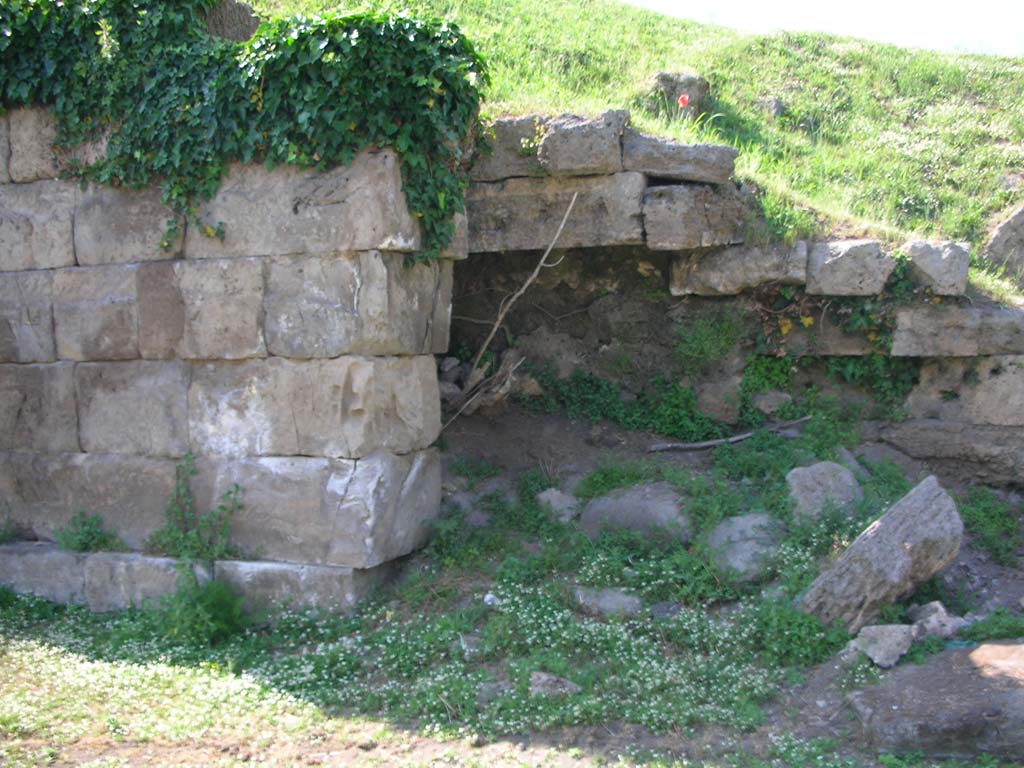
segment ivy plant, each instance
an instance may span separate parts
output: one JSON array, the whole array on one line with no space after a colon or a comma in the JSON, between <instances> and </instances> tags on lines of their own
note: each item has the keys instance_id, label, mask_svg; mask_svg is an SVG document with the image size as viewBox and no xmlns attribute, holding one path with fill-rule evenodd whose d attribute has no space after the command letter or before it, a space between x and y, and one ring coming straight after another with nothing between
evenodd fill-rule
<instances>
[{"instance_id":1,"label":"ivy plant","mask_svg":"<svg viewBox=\"0 0 1024 768\"><path fill-rule=\"evenodd\" d=\"M462 210L467 153L478 133L481 90L488 82L485 63L455 25L443 21L371 12L336 12L264 22L250 40L238 43L208 36L202 18L217 0L86 0L70 3L54 0L8 0L0 5L0 108L37 104L50 108L58 122L58 144L67 148L101 135L107 137L106 155L92 166L72 169L84 178L117 186L139 187L159 181L165 204L195 221L198 204L214 195L231 161L260 162L321 168L348 163L366 147L393 147L400 157L406 200L423 229L422 260L436 256L451 238L453 213ZM204 233L223 234L220 222L197 222Z\"/></svg>"}]
</instances>

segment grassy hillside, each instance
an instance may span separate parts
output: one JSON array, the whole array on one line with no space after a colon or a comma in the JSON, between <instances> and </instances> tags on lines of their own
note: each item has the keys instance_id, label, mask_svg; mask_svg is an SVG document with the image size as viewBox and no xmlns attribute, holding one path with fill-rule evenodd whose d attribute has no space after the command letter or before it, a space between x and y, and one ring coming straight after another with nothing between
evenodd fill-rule
<instances>
[{"instance_id":1,"label":"grassy hillside","mask_svg":"<svg viewBox=\"0 0 1024 768\"><path fill-rule=\"evenodd\" d=\"M493 116L534 111L596 113L608 108L632 107L635 125L684 140L725 141L740 148L739 175L759 185L775 234L793 237L814 223L809 210L850 231L866 230L896 238L912 232L980 242L991 217L1024 199L1024 59L939 54L819 34L797 33L757 36L671 18L608 0L410 0L398 5L373 1L368 5L446 16L456 21L490 63L493 81L487 106ZM657 70L691 70L711 81L714 100L707 115L696 124L672 124L640 111L635 102L647 77ZM335 6L334 0L257 0L256 7L267 13L311 12ZM763 102L781 98L787 108L781 117L771 117Z\"/></svg>"}]
</instances>

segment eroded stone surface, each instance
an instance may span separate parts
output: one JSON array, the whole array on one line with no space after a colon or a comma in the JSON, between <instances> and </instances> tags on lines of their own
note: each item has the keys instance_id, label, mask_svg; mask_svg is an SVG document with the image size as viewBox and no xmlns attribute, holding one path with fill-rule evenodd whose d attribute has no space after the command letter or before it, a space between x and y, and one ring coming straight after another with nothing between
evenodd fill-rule
<instances>
[{"instance_id":1,"label":"eroded stone surface","mask_svg":"<svg viewBox=\"0 0 1024 768\"><path fill-rule=\"evenodd\" d=\"M79 450L78 430L73 375L74 366L65 362L46 365L0 365L0 451L27 451L54 452Z\"/></svg>"},{"instance_id":2,"label":"eroded stone surface","mask_svg":"<svg viewBox=\"0 0 1024 768\"><path fill-rule=\"evenodd\" d=\"M768 248L757 246L731 246L715 252L682 254L673 258L670 282L670 290L673 296L693 295L710 296L735 295L770 282L797 285L805 283L807 271L807 244L801 241L790 248L781 245Z\"/></svg>"},{"instance_id":3,"label":"eroded stone surface","mask_svg":"<svg viewBox=\"0 0 1024 768\"><path fill-rule=\"evenodd\" d=\"M155 187L140 190L115 188L94 184L80 196L75 212L74 231L74 247L78 264L83 266L168 259L177 256L181 249L181 236L164 244L168 223L172 218L177 220L179 233L184 230L184 220L174 216L162 202L160 190Z\"/></svg>"},{"instance_id":4,"label":"eroded stone surface","mask_svg":"<svg viewBox=\"0 0 1024 768\"><path fill-rule=\"evenodd\" d=\"M92 611L103 612L124 610L130 607L141 608L147 603L153 603L176 592L179 586L178 561L170 558L148 556L132 552L97 552L87 556L83 562L85 602ZM192 568L201 584L210 580L211 574L208 568L197 564Z\"/></svg>"},{"instance_id":5,"label":"eroded stone surface","mask_svg":"<svg viewBox=\"0 0 1024 768\"><path fill-rule=\"evenodd\" d=\"M830 460L805 467L799 467L792 470L787 474L786 479L790 497L793 502L795 516L813 520L820 518L824 511L829 508L841 513L850 513L863 497L863 492L853 473L847 468Z\"/></svg>"},{"instance_id":6,"label":"eroded stone surface","mask_svg":"<svg viewBox=\"0 0 1024 768\"><path fill-rule=\"evenodd\" d=\"M666 482L656 482L617 491L589 502L584 509L580 521L581 528L593 539L605 528L623 528L647 534L663 532L683 543L687 543L692 537L690 518L683 512L684 501L672 485Z\"/></svg>"},{"instance_id":7,"label":"eroded stone surface","mask_svg":"<svg viewBox=\"0 0 1024 768\"><path fill-rule=\"evenodd\" d=\"M902 248L910 259L911 272L914 278L922 285L929 288L937 295L963 295L966 290L970 258L969 245L946 241L940 242L918 241L908 241Z\"/></svg>"},{"instance_id":8,"label":"eroded stone surface","mask_svg":"<svg viewBox=\"0 0 1024 768\"><path fill-rule=\"evenodd\" d=\"M766 514L749 514L725 519L713 530L708 539L708 545L719 568L733 573L741 582L753 582L760 579L769 559L777 550L785 535L785 525L778 519Z\"/></svg>"},{"instance_id":9,"label":"eroded stone surface","mask_svg":"<svg viewBox=\"0 0 1024 768\"><path fill-rule=\"evenodd\" d=\"M48 110L34 107L9 110L8 115L8 126L10 149L8 168L10 179L15 182L22 183L54 179L73 164L89 165L104 157L106 150L106 139L86 142L70 150L55 147L57 131L55 119Z\"/></svg>"},{"instance_id":10,"label":"eroded stone surface","mask_svg":"<svg viewBox=\"0 0 1024 768\"><path fill-rule=\"evenodd\" d=\"M888 669L894 666L905 653L909 650L915 639L915 632L910 625L889 624L866 626L862 628L854 642L854 646L870 658L873 663L880 667Z\"/></svg>"},{"instance_id":11,"label":"eroded stone surface","mask_svg":"<svg viewBox=\"0 0 1024 768\"><path fill-rule=\"evenodd\" d=\"M53 284L53 306L57 354L60 359L81 361L134 359L139 357L138 331L139 317L136 284L136 267L127 265L69 269L56 272Z\"/></svg>"},{"instance_id":12,"label":"eroded stone surface","mask_svg":"<svg viewBox=\"0 0 1024 768\"><path fill-rule=\"evenodd\" d=\"M227 456L294 455L358 458L380 449L403 453L424 448L434 442L440 429L439 398L433 360L430 356L375 358L343 357L330 360L294 361L278 358L236 363L208 363L195 365L189 396L189 418L192 449L197 453Z\"/></svg>"},{"instance_id":13,"label":"eroded stone surface","mask_svg":"<svg viewBox=\"0 0 1024 768\"><path fill-rule=\"evenodd\" d=\"M248 610L264 610L280 608L350 612L363 600L369 597L390 575L393 569L387 564L369 569L355 569L342 566L322 566L262 561L216 561L214 568L214 577L231 585L243 598L243 607Z\"/></svg>"},{"instance_id":14,"label":"eroded stone surface","mask_svg":"<svg viewBox=\"0 0 1024 768\"><path fill-rule=\"evenodd\" d=\"M0 271L46 269L75 265L73 240L73 215L78 192L77 186L69 182L57 181L41 181L31 184L0 184Z\"/></svg>"},{"instance_id":15,"label":"eroded stone surface","mask_svg":"<svg viewBox=\"0 0 1024 768\"><path fill-rule=\"evenodd\" d=\"M629 111L617 110L607 112L597 118L589 119L573 115L566 115L550 119L547 123L537 149L537 160L544 171L553 176L578 176L615 174L622 171L622 136L629 118Z\"/></svg>"},{"instance_id":16,"label":"eroded stone surface","mask_svg":"<svg viewBox=\"0 0 1024 768\"><path fill-rule=\"evenodd\" d=\"M880 242L871 240L849 240L814 244L810 250L807 272L807 293L817 295L854 296L876 295L882 291L888 278L895 266L895 262L891 256L882 252Z\"/></svg>"},{"instance_id":17,"label":"eroded stone surface","mask_svg":"<svg viewBox=\"0 0 1024 768\"><path fill-rule=\"evenodd\" d=\"M640 615L643 611L643 603L640 598L621 589L608 588L600 589L585 587L576 587L573 592L576 603L583 612L594 616L610 618L628 618Z\"/></svg>"},{"instance_id":18,"label":"eroded stone surface","mask_svg":"<svg viewBox=\"0 0 1024 768\"><path fill-rule=\"evenodd\" d=\"M53 323L52 292L53 272L44 270L0 274L0 362L28 363L33 362L53 362L56 358L56 348Z\"/></svg>"},{"instance_id":19,"label":"eroded stone surface","mask_svg":"<svg viewBox=\"0 0 1024 768\"><path fill-rule=\"evenodd\" d=\"M961 358L930 360L921 368L919 381L907 399L906 406L911 417L915 418L963 421L975 424L1005 426L1024 426L1024 355L976 358Z\"/></svg>"},{"instance_id":20,"label":"eroded stone surface","mask_svg":"<svg viewBox=\"0 0 1024 768\"><path fill-rule=\"evenodd\" d=\"M645 186L643 174L622 173L613 175L578 178L515 178L497 183L475 183L467 193L466 205L469 222L469 252L497 252L515 250L543 250L551 243L574 193L578 193L577 201L556 246L560 248L623 245L637 245L643 242L641 207Z\"/></svg>"},{"instance_id":21,"label":"eroded stone surface","mask_svg":"<svg viewBox=\"0 0 1024 768\"><path fill-rule=\"evenodd\" d=\"M1024 205L1016 210L994 230L983 251L985 259L993 265L1003 267L1020 285L1024 285Z\"/></svg>"},{"instance_id":22,"label":"eroded stone surface","mask_svg":"<svg viewBox=\"0 0 1024 768\"><path fill-rule=\"evenodd\" d=\"M947 357L1012 354L1024 354L1024 309L1017 308L974 305L966 306L925 305L898 309L891 354L895 356L928 357Z\"/></svg>"},{"instance_id":23,"label":"eroded stone surface","mask_svg":"<svg viewBox=\"0 0 1024 768\"><path fill-rule=\"evenodd\" d=\"M476 182L498 181L510 178L542 175L544 172L537 159L536 149L550 118L542 115L527 115L520 117L509 117L496 120L493 125L494 136L491 141L491 153L478 153L470 172L471 179Z\"/></svg>"},{"instance_id":24,"label":"eroded stone surface","mask_svg":"<svg viewBox=\"0 0 1024 768\"><path fill-rule=\"evenodd\" d=\"M318 254L375 249L409 252L420 248L419 226L409 213L401 183L400 165L397 155L392 150L365 150L348 165L323 172L282 165L268 171L263 165L233 165L213 200L198 208L197 217L211 226L224 222L224 239L205 236L200 226L189 226L185 239L185 253L188 258L237 257L269 255Z\"/></svg>"},{"instance_id":25,"label":"eroded stone surface","mask_svg":"<svg viewBox=\"0 0 1024 768\"><path fill-rule=\"evenodd\" d=\"M666 138L646 135L627 128L623 136L622 147L622 165L624 170L640 172L654 177L701 183L725 183L733 176L737 150L730 146L703 144L681 144Z\"/></svg>"},{"instance_id":26,"label":"eroded stone surface","mask_svg":"<svg viewBox=\"0 0 1024 768\"><path fill-rule=\"evenodd\" d=\"M45 543L33 542L0 545L0 585L19 593L30 594L61 604L81 604L85 601L84 554L67 552Z\"/></svg>"},{"instance_id":27,"label":"eroded stone surface","mask_svg":"<svg viewBox=\"0 0 1024 768\"><path fill-rule=\"evenodd\" d=\"M742 243L746 210L739 192L731 185L675 185L648 188L644 194L643 215L647 247L653 250L689 250Z\"/></svg>"}]
</instances>

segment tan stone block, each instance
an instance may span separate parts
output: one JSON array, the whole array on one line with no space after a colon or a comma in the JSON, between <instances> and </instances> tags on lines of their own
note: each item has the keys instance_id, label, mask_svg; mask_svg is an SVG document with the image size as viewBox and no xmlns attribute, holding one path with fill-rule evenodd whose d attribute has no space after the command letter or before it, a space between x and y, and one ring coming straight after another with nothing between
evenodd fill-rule
<instances>
[{"instance_id":1,"label":"tan stone block","mask_svg":"<svg viewBox=\"0 0 1024 768\"><path fill-rule=\"evenodd\" d=\"M928 357L970 357L986 355L1024 354L1024 309L1012 307L942 305L913 306L898 310L891 354L895 356Z\"/></svg>"},{"instance_id":2,"label":"tan stone block","mask_svg":"<svg viewBox=\"0 0 1024 768\"><path fill-rule=\"evenodd\" d=\"M174 594L179 588L179 562L171 558L149 556L131 552L99 552L88 555L84 562L84 597L89 609L96 612L116 611L131 608L139 608ZM211 580L211 570L204 565L194 564L192 569L201 584Z\"/></svg>"},{"instance_id":3,"label":"tan stone block","mask_svg":"<svg viewBox=\"0 0 1024 768\"><path fill-rule=\"evenodd\" d=\"M0 271L36 270L75 265L73 239L73 214L78 192L76 185L61 181L41 181L31 184L0 184Z\"/></svg>"},{"instance_id":4,"label":"tan stone block","mask_svg":"<svg viewBox=\"0 0 1024 768\"><path fill-rule=\"evenodd\" d=\"M82 266L146 261L173 258L181 252L182 238L180 234L164 246L169 221L176 221L179 234L184 230L184 220L174 214L162 203L160 190L155 187L143 189L119 189L93 184L82 194L75 211L74 240L77 263Z\"/></svg>"},{"instance_id":5,"label":"tan stone block","mask_svg":"<svg viewBox=\"0 0 1024 768\"><path fill-rule=\"evenodd\" d=\"M22 594L29 594L61 604L80 604L85 602L84 563L88 555L63 551L50 544L38 542L25 542L0 546L0 585Z\"/></svg>"},{"instance_id":6,"label":"tan stone block","mask_svg":"<svg viewBox=\"0 0 1024 768\"><path fill-rule=\"evenodd\" d=\"M56 358L56 348L54 335L52 297L53 272L46 270L36 270L26 272L0 273L0 362L53 362Z\"/></svg>"},{"instance_id":7,"label":"tan stone block","mask_svg":"<svg viewBox=\"0 0 1024 768\"><path fill-rule=\"evenodd\" d=\"M456 213L453 217L453 223L454 231L451 240L446 248L441 251L438 258L456 261L468 258L469 246L469 230L468 219L465 213Z\"/></svg>"},{"instance_id":8,"label":"tan stone block","mask_svg":"<svg viewBox=\"0 0 1024 768\"><path fill-rule=\"evenodd\" d=\"M392 150L365 150L355 157L350 165L322 172L289 166L279 166L269 171L262 165L233 165L213 200L200 207L196 215L211 226L224 223L224 240L204 236L200 227L190 226L186 234L185 253L188 258L234 257L272 255L316 254L375 249L411 252L420 248L420 226L409 213L402 187L399 159Z\"/></svg>"},{"instance_id":9,"label":"tan stone block","mask_svg":"<svg viewBox=\"0 0 1024 768\"><path fill-rule=\"evenodd\" d=\"M647 247L652 250L687 250L743 243L743 232L747 211L739 192L732 185L709 185L689 184L652 187L645 192L643 202L643 218Z\"/></svg>"},{"instance_id":10,"label":"tan stone block","mask_svg":"<svg viewBox=\"0 0 1024 768\"><path fill-rule=\"evenodd\" d=\"M412 355L442 352L447 349L447 333L451 299L451 261L405 266L404 255L371 251L337 256L280 258L271 260L268 268L265 323L268 350L271 354L294 358L324 358L347 354L388 355Z\"/></svg>"},{"instance_id":11,"label":"tan stone block","mask_svg":"<svg viewBox=\"0 0 1024 768\"><path fill-rule=\"evenodd\" d=\"M387 564L368 569L355 569L343 566L323 566L263 561L216 561L214 570L215 578L228 584L243 597L243 606L248 610L270 610L282 608L327 610L349 613L363 600L369 597L393 573L394 568Z\"/></svg>"},{"instance_id":12,"label":"tan stone block","mask_svg":"<svg viewBox=\"0 0 1024 768\"><path fill-rule=\"evenodd\" d=\"M0 451L35 451L46 452L77 451L79 446L72 364L58 363L46 365L0 365Z\"/></svg>"},{"instance_id":13,"label":"tan stone block","mask_svg":"<svg viewBox=\"0 0 1024 768\"><path fill-rule=\"evenodd\" d=\"M69 150L56 147L57 129L55 120L49 110L37 107L12 109L8 114L9 126L10 155L8 165L11 181L22 183L55 179L64 171L76 164L90 165L103 158L106 152L106 137L83 143Z\"/></svg>"},{"instance_id":14,"label":"tan stone block","mask_svg":"<svg viewBox=\"0 0 1024 768\"><path fill-rule=\"evenodd\" d=\"M673 296L695 295L708 296L734 295L770 282L799 285L805 283L808 257L806 242L798 242L791 247L778 245L773 247L747 246L731 246L713 252L680 254L673 259L670 280L670 290Z\"/></svg>"},{"instance_id":15,"label":"tan stone block","mask_svg":"<svg viewBox=\"0 0 1024 768\"><path fill-rule=\"evenodd\" d=\"M119 265L60 270L55 274L53 289L54 315L58 359L78 361L135 359L139 357L136 267L129 265Z\"/></svg>"},{"instance_id":16,"label":"tan stone block","mask_svg":"<svg viewBox=\"0 0 1024 768\"><path fill-rule=\"evenodd\" d=\"M808 260L806 293L816 295L843 296L871 296L882 292L889 277L895 267L895 259L882 251L880 242L872 240L848 240L816 243L811 248Z\"/></svg>"},{"instance_id":17,"label":"tan stone block","mask_svg":"<svg viewBox=\"0 0 1024 768\"><path fill-rule=\"evenodd\" d=\"M499 181L509 178L545 175L537 157L537 145L543 136L550 117L541 115L525 115L527 116L502 118L495 121L492 127L493 137L487 152L477 151L470 173L471 179L475 182Z\"/></svg>"},{"instance_id":18,"label":"tan stone block","mask_svg":"<svg viewBox=\"0 0 1024 768\"><path fill-rule=\"evenodd\" d=\"M141 356L146 359L166 359L179 356L179 350L185 331L185 304L178 284L174 262L141 263L137 268L136 279L139 311L139 344Z\"/></svg>"},{"instance_id":19,"label":"tan stone block","mask_svg":"<svg viewBox=\"0 0 1024 768\"><path fill-rule=\"evenodd\" d=\"M907 399L906 407L911 418L969 422L973 424L1000 426L1024 426L1024 355L975 358L954 358L930 360L921 368L919 382Z\"/></svg>"},{"instance_id":20,"label":"tan stone block","mask_svg":"<svg viewBox=\"0 0 1024 768\"><path fill-rule=\"evenodd\" d=\"M192 450L197 453L226 456L295 455L358 458L381 448L400 453L425 448L435 440L440 430L440 411L435 369L432 356L378 358L343 357L330 360L294 361L277 358L241 363L209 363L195 366L189 394L189 415Z\"/></svg>"},{"instance_id":21,"label":"tan stone block","mask_svg":"<svg viewBox=\"0 0 1024 768\"><path fill-rule=\"evenodd\" d=\"M190 366L186 363L166 361L130 361L128 362L84 363L77 366L75 372L81 447L85 452L137 454L151 456L181 456L189 451L187 396L190 378Z\"/></svg>"}]
</instances>

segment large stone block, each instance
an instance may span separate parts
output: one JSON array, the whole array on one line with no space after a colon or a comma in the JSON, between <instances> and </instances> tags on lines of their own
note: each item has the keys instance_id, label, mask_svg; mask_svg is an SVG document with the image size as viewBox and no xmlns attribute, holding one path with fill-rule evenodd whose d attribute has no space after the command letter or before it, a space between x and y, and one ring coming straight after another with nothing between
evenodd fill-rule
<instances>
[{"instance_id":1,"label":"large stone block","mask_svg":"<svg viewBox=\"0 0 1024 768\"><path fill-rule=\"evenodd\" d=\"M46 270L35 270L26 272L0 273L0 362L50 362L56 359L56 349L53 322L52 291L53 272Z\"/></svg>"},{"instance_id":2,"label":"large stone block","mask_svg":"<svg viewBox=\"0 0 1024 768\"><path fill-rule=\"evenodd\" d=\"M0 184L0 271L36 270L75 265L73 238L73 215L78 192L77 186L68 182L56 181L42 181L30 184Z\"/></svg>"},{"instance_id":3,"label":"large stone block","mask_svg":"<svg viewBox=\"0 0 1024 768\"><path fill-rule=\"evenodd\" d=\"M906 407L911 418L940 419L1000 426L1024 426L1024 356L999 356L976 359L962 358L930 360L921 368L919 382L907 399Z\"/></svg>"},{"instance_id":4,"label":"large stone block","mask_svg":"<svg viewBox=\"0 0 1024 768\"><path fill-rule=\"evenodd\" d=\"M493 135L488 152L478 152L470 172L471 179L475 182L499 181L510 178L544 175L544 171L537 158L537 145L543 135L550 118L542 115L527 115L520 117L509 117L496 120L493 125Z\"/></svg>"},{"instance_id":5,"label":"large stone block","mask_svg":"<svg viewBox=\"0 0 1024 768\"><path fill-rule=\"evenodd\" d=\"M937 295L963 295L966 291L970 258L969 245L947 241L933 242L917 240L908 242L902 247L909 258L912 275L922 285L929 288Z\"/></svg>"},{"instance_id":6,"label":"large stone block","mask_svg":"<svg viewBox=\"0 0 1024 768\"><path fill-rule=\"evenodd\" d=\"M770 248L755 246L733 246L709 253L694 253L680 254L673 259L670 280L670 290L673 296L695 295L710 296L735 295L767 283L802 284L806 281L807 265L807 244L799 241L793 247L775 246Z\"/></svg>"},{"instance_id":7,"label":"large stone block","mask_svg":"<svg viewBox=\"0 0 1024 768\"><path fill-rule=\"evenodd\" d=\"M190 378L190 366L185 362L130 361L129 362L85 363L76 366L75 375L81 448L85 452L137 454L151 456L181 456L189 451L187 396Z\"/></svg>"},{"instance_id":8,"label":"large stone block","mask_svg":"<svg viewBox=\"0 0 1024 768\"><path fill-rule=\"evenodd\" d=\"M625 245L637 245L643 242L641 207L645 186L643 174L622 173L613 175L581 178L514 178L500 183L474 184L468 191L466 204L470 230L469 252L495 252L519 250L543 250L551 243L573 195L578 193L577 202L555 247L562 248Z\"/></svg>"},{"instance_id":9,"label":"large stone block","mask_svg":"<svg viewBox=\"0 0 1024 768\"><path fill-rule=\"evenodd\" d=\"M819 243L812 245L808 261L806 290L808 294L839 296L862 296L879 294L884 289L887 279L895 267L895 262L891 256L882 252L880 242L871 240L851 240Z\"/></svg>"},{"instance_id":10,"label":"large stone block","mask_svg":"<svg viewBox=\"0 0 1024 768\"><path fill-rule=\"evenodd\" d=\"M351 611L363 600L369 597L392 574L393 568L387 564L368 569L355 569L343 566L321 566L263 561L217 561L214 570L215 578L230 585L243 597L243 606L249 610L271 610L280 608L299 609L312 609L346 613Z\"/></svg>"},{"instance_id":11,"label":"large stone block","mask_svg":"<svg viewBox=\"0 0 1024 768\"><path fill-rule=\"evenodd\" d=\"M135 359L139 357L139 318L136 282L136 267L130 265L62 269L55 274L53 286L53 307L58 359L78 361Z\"/></svg>"},{"instance_id":12,"label":"large stone block","mask_svg":"<svg viewBox=\"0 0 1024 768\"><path fill-rule=\"evenodd\" d=\"M294 358L327 358L347 354L388 355L415 355L445 352L448 345L448 323L451 303L452 263L446 260L426 264L404 265L404 255L371 251L355 254L318 257L288 257L271 260L268 268L265 319L267 346L270 354Z\"/></svg>"},{"instance_id":13,"label":"large stone block","mask_svg":"<svg viewBox=\"0 0 1024 768\"><path fill-rule=\"evenodd\" d=\"M891 354L895 356L928 357L971 357L985 355L1024 354L1024 309L976 305L971 306L927 305L910 307L898 310Z\"/></svg>"},{"instance_id":14,"label":"large stone block","mask_svg":"<svg viewBox=\"0 0 1024 768\"><path fill-rule=\"evenodd\" d=\"M74 230L74 243L77 262L81 266L159 260L173 258L181 252L181 233L184 229L184 219L175 215L163 204L159 188L153 187L139 190L114 188L100 185L92 185L81 196L75 211ZM165 238L171 220L176 222L179 235L172 240Z\"/></svg>"},{"instance_id":15,"label":"large stone block","mask_svg":"<svg viewBox=\"0 0 1024 768\"><path fill-rule=\"evenodd\" d=\"M56 454L0 453L0 509L5 509L15 524L39 538L53 540L56 530L66 525L77 510L100 515L107 529L116 533L129 547L140 549L148 536L164 524L164 509L174 487L175 465L173 461L124 455L69 453Z\"/></svg>"},{"instance_id":16,"label":"large stone block","mask_svg":"<svg viewBox=\"0 0 1024 768\"><path fill-rule=\"evenodd\" d=\"M213 200L198 208L197 217L210 225L224 224L224 240L205 236L199 226L189 226L185 240L185 254L190 258L232 257L270 255L317 254L376 249L410 252L420 248L420 227L409 212L403 191L398 156L391 150L368 150L359 154L350 165L323 172L282 165L268 171L263 165L233 165Z\"/></svg>"},{"instance_id":17,"label":"large stone block","mask_svg":"<svg viewBox=\"0 0 1024 768\"><path fill-rule=\"evenodd\" d=\"M730 185L673 185L652 187L644 193L643 214L647 245L651 250L687 250L743 243L743 230L747 215L746 207L737 189Z\"/></svg>"},{"instance_id":18,"label":"large stone block","mask_svg":"<svg viewBox=\"0 0 1024 768\"><path fill-rule=\"evenodd\" d=\"M551 119L547 124L537 148L537 159L543 169L549 174L555 176L576 176L616 174L622 171L622 136L629 118L628 110L609 111L593 120L573 115L566 115Z\"/></svg>"},{"instance_id":19,"label":"large stone block","mask_svg":"<svg viewBox=\"0 0 1024 768\"><path fill-rule=\"evenodd\" d=\"M36 107L13 109L8 114L10 147L9 174L12 181L24 183L57 178L61 172L75 165L90 165L103 158L106 152L106 137L86 142L68 150L56 147L57 129L55 119L48 110Z\"/></svg>"},{"instance_id":20,"label":"large stone block","mask_svg":"<svg viewBox=\"0 0 1024 768\"><path fill-rule=\"evenodd\" d=\"M402 456L379 453L363 459L346 461L311 458L205 459L197 460L196 496L199 509L210 508L234 483L242 487L244 510L232 521L232 541L247 555L288 562L370 568L413 551L428 540L431 522L439 513L441 488L440 460L434 449Z\"/></svg>"},{"instance_id":21,"label":"large stone block","mask_svg":"<svg viewBox=\"0 0 1024 768\"><path fill-rule=\"evenodd\" d=\"M61 604L80 604L85 602L85 586L84 563L88 555L63 551L49 544L37 542L0 545L0 585L22 594L29 594Z\"/></svg>"},{"instance_id":22,"label":"large stone block","mask_svg":"<svg viewBox=\"0 0 1024 768\"><path fill-rule=\"evenodd\" d=\"M149 556L130 552L100 552L89 555L84 562L84 601L92 611L101 612L124 610L131 607L138 608L174 594L179 588L179 563L175 559ZM191 567L201 584L210 580L211 573L208 567L196 564Z\"/></svg>"},{"instance_id":23,"label":"large stone block","mask_svg":"<svg viewBox=\"0 0 1024 768\"><path fill-rule=\"evenodd\" d=\"M458 261L468 259L469 247L469 230L468 219L465 213L454 213L453 218L453 226L454 230L450 242L439 254L439 259L446 260Z\"/></svg>"},{"instance_id":24,"label":"large stone block","mask_svg":"<svg viewBox=\"0 0 1024 768\"><path fill-rule=\"evenodd\" d=\"M54 452L79 450L78 430L73 379L73 364L57 363L46 365L0 365L0 450Z\"/></svg>"},{"instance_id":25,"label":"large stone block","mask_svg":"<svg viewBox=\"0 0 1024 768\"><path fill-rule=\"evenodd\" d=\"M623 137L622 150L622 162L624 170L641 172L653 177L700 183L726 183L734 173L735 159L738 153L733 147L725 145L693 144L680 144L672 140L643 134L627 129Z\"/></svg>"},{"instance_id":26,"label":"large stone block","mask_svg":"<svg viewBox=\"0 0 1024 768\"><path fill-rule=\"evenodd\" d=\"M264 263L262 259L219 259L201 262L181 261L170 264L143 264L138 267L138 289L140 297L139 328L141 355L148 359L182 358L189 359L240 359L266 356L263 332Z\"/></svg>"},{"instance_id":27,"label":"large stone block","mask_svg":"<svg viewBox=\"0 0 1024 768\"><path fill-rule=\"evenodd\" d=\"M195 452L220 456L293 455L358 458L382 448L399 454L425 448L436 439L440 429L440 408L434 359L429 356L376 358L344 357L328 360L294 361L277 358L241 363L209 363L195 366L189 394L189 417L192 448Z\"/></svg>"}]
</instances>

